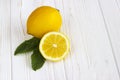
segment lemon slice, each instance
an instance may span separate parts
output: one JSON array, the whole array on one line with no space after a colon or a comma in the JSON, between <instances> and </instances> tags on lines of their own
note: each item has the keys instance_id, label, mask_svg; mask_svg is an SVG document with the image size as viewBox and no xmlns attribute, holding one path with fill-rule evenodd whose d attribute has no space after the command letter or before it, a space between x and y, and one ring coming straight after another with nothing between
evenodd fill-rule
<instances>
[{"instance_id":1,"label":"lemon slice","mask_svg":"<svg viewBox=\"0 0 120 80\"><path fill-rule=\"evenodd\" d=\"M50 32L46 34L45 34L41 40L39 45L39 49L44 58L51 61L57 61L61 60L66 56L69 51L70 45L70 43L68 39L63 33L57 32Z\"/></svg>"}]
</instances>

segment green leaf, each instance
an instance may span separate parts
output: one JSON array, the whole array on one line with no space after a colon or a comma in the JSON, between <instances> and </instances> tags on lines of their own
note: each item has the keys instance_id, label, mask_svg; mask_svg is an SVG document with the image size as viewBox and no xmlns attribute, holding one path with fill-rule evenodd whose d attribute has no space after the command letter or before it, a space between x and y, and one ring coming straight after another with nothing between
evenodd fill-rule
<instances>
[{"instance_id":1,"label":"green leaf","mask_svg":"<svg viewBox=\"0 0 120 80\"><path fill-rule=\"evenodd\" d=\"M33 37L33 38L25 41L19 45L15 51L14 55L21 54L32 51L32 50L36 49L39 44L40 40L40 39Z\"/></svg>"},{"instance_id":2,"label":"green leaf","mask_svg":"<svg viewBox=\"0 0 120 80\"><path fill-rule=\"evenodd\" d=\"M41 68L45 62L45 58L43 57L39 51L39 48L38 48L34 50L32 56L31 54L31 59L32 69L35 71Z\"/></svg>"}]
</instances>

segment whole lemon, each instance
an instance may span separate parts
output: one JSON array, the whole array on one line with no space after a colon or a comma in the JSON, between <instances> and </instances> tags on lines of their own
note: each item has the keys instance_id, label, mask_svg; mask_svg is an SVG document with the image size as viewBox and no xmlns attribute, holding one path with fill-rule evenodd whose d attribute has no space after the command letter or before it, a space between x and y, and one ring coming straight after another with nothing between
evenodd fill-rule
<instances>
[{"instance_id":1,"label":"whole lemon","mask_svg":"<svg viewBox=\"0 0 120 80\"><path fill-rule=\"evenodd\" d=\"M56 9L52 7L48 6L43 6L41 7L40 7L33 11L31 14L28 18L27 23L27 33L32 35L38 38L40 38L46 33L52 31L58 31L60 29L62 22L62 18L60 14L59 10Z\"/></svg>"}]
</instances>

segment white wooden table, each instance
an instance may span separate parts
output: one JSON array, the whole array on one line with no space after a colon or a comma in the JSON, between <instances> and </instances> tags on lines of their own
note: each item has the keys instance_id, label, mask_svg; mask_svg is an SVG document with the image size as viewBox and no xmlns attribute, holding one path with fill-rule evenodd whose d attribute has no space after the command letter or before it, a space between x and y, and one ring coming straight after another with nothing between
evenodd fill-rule
<instances>
[{"instance_id":1,"label":"white wooden table","mask_svg":"<svg viewBox=\"0 0 120 80\"><path fill-rule=\"evenodd\" d=\"M0 80L120 80L120 0L0 0ZM45 65L39 70L37 71L33 71L31 67L31 63L30 59L31 53L24 55L14 56L14 52L16 48L19 44L25 40L30 38L32 36L29 36L26 32L26 21L28 17L29 14L36 8L43 5L47 5L52 6L60 10L61 13L63 18L63 24L61 30L61 32L63 32L67 34L71 41L71 50L67 58L64 60L56 63L52 62L46 61Z\"/></svg>"}]
</instances>

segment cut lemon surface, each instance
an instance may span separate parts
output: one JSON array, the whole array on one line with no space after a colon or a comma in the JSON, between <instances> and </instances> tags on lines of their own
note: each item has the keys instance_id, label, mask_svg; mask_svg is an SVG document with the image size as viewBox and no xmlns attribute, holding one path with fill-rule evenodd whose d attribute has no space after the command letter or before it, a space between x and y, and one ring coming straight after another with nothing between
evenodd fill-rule
<instances>
[{"instance_id":1,"label":"cut lemon surface","mask_svg":"<svg viewBox=\"0 0 120 80\"><path fill-rule=\"evenodd\" d=\"M68 38L62 33L58 32L50 32L46 34L45 34L41 40L39 45L39 49L44 58L51 61L57 61L61 60L66 56L69 51L70 47L70 43Z\"/></svg>"}]
</instances>

